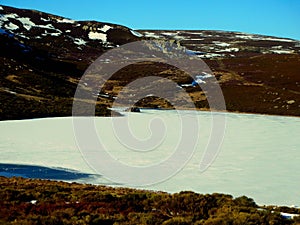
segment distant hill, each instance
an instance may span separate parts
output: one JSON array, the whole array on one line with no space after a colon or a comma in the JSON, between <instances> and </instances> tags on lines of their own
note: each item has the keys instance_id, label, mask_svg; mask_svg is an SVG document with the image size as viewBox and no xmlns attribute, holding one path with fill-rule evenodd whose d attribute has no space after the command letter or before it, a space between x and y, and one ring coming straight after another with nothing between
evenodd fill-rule
<instances>
[{"instance_id":1,"label":"distant hill","mask_svg":"<svg viewBox=\"0 0 300 225\"><path fill-rule=\"evenodd\" d=\"M60 116L71 116L73 97L79 80L89 65L103 53L108 50L130 42L147 39L154 39L173 40L185 47L194 55L201 58L209 65L219 82L225 97L227 110L242 112L300 116L300 41L290 39L234 32L218 31L190 31L134 30L120 25L90 21L77 21L37 11L20 9L0 5L0 120ZM166 65L157 66L145 64L119 71L108 83L105 90L99 96L95 115L110 116L110 110L108 110L121 87L132 80L132 75L134 70L137 77L150 73L154 75L161 75L172 78L172 68ZM206 98L201 89L196 87L184 87L199 109L208 109ZM161 99L153 98L147 98L136 104L143 107L172 107ZM183 84L190 81L183 76L176 76L176 83Z\"/></svg>"}]
</instances>

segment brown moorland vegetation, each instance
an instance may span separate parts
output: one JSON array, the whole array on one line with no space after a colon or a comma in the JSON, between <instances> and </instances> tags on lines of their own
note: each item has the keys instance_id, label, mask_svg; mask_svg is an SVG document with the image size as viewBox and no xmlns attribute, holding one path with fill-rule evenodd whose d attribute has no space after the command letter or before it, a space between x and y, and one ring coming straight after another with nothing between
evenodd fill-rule
<instances>
[{"instance_id":1,"label":"brown moorland vegetation","mask_svg":"<svg viewBox=\"0 0 300 225\"><path fill-rule=\"evenodd\" d=\"M0 202L1 206L0 211L0 224L44 224L46 225L65 224L162 224L167 225L174 224L192 224L205 225L222 224L243 225L247 224L258 225L285 225L300 224L300 218L286 219L280 215L280 211L299 214L300 209L284 207L265 206L261 207L257 206L253 199L243 196L234 198L230 195L222 194L200 194L188 191L172 194L167 193L124 188L116 188L104 186L86 184L70 183L37 179L11 178L0 177Z\"/></svg>"},{"instance_id":2,"label":"brown moorland vegetation","mask_svg":"<svg viewBox=\"0 0 300 225\"><path fill-rule=\"evenodd\" d=\"M227 110L233 112L255 113L300 116L300 95L300 45L298 40L235 32L201 30L195 31L175 30L171 31L155 30L144 30L134 31L124 26L93 21L75 21L67 23L62 22L65 18L37 11L19 9L5 6L1 6L0 12L3 16L0 19L0 120L21 119L44 117L71 116L73 99L79 81L89 65L105 52L127 43L144 40L156 40L160 42L164 52L164 42L169 41L177 45L186 47L190 53L202 58L210 68L217 79L224 94ZM96 116L110 116L111 112L108 108L125 85L134 80L146 76L159 76L174 80L178 85L191 83L191 79L179 71L167 65L144 63L130 66L119 71L108 81L103 89L98 93L91 91L94 96L98 96L95 113ZM185 87L198 109L205 110L210 109L204 92L198 87ZM162 108L172 108L171 104L164 99L152 98L143 98L136 104L141 107ZM105 39L101 40L90 38L91 32L100 32ZM33 25L30 29L21 22L23 17L29 18ZM93 88L92 84L87 84L86 89ZM18 29L8 29L16 25ZM162 84L161 91L165 90ZM156 96L160 93L152 93ZM85 104L91 104L88 100Z\"/></svg>"}]
</instances>

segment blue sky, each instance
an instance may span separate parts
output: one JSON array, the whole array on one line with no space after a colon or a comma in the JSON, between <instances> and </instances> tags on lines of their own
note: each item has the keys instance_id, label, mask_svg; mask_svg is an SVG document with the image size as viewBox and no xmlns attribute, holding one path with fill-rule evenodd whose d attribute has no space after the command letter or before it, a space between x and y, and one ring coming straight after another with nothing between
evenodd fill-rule
<instances>
[{"instance_id":1,"label":"blue sky","mask_svg":"<svg viewBox=\"0 0 300 225\"><path fill-rule=\"evenodd\" d=\"M134 29L198 29L239 31L243 32L261 34L292 38L300 40L300 1L296 0L210 0L154 0L150 1L144 0L86 0L82 1L72 0L51 0L47 1L41 0L0 0L0 4L22 8L29 8L47 12L78 20L94 20L115 23L127 26Z\"/></svg>"}]
</instances>

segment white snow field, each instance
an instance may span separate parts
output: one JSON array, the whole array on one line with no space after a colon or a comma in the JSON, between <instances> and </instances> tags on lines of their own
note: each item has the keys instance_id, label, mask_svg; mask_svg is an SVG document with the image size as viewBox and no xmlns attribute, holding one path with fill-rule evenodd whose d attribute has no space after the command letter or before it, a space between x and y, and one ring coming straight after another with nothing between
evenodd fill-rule
<instances>
[{"instance_id":1,"label":"white snow field","mask_svg":"<svg viewBox=\"0 0 300 225\"><path fill-rule=\"evenodd\" d=\"M199 164L210 136L212 118L210 112L188 111L181 111L181 113L198 115L200 134L190 134L192 139L199 137L199 142L196 148L195 153L189 162L179 173L163 182L141 188L174 192L190 190L202 193L211 193L218 192L231 194L235 196L245 195L253 198L259 204L296 205L300 204L300 119L296 117L271 116L263 115L226 113L221 115L226 115L226 130L222 145L218 156L211 166L204 172L200 172ZM64 168L90 174L95 174L84 159L76 143L73 130L72 117L68 118L51 118L0 122L0 164L14 164L43 166L53 168ZM142 110L142 113L128 113L122 118L95 118L95 126L100 140L114 158L119 161L134 166L145 166L160 162L172 154L180 137L181 123L178 114L173 110ZM132 151L118 139L112 125L124 120L127 116L130 120L130 128L133 134L142 139L147 139L151 133L149 129L149 121L157 118L164 122L166 132L161 142L154 150L146 152ZM80 178L73 181L97 184L108 184L112 182L100 176L91 176L86 178ZM12 171L0 171L0 175L6 175Z\"/></svg>"}]
</instances>

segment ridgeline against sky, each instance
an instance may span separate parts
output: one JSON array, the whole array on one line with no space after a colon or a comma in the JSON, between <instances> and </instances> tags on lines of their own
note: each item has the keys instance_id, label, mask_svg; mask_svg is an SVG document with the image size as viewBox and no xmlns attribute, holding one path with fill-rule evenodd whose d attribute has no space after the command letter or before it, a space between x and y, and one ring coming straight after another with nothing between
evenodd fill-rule
<instances>
[{"instance_id":1,"label":"ridgeline against sky","mask_svg":"<svg viewBox=\"0 0 300 225\"><path fill-rule=\"evenodd\" d=\"M300 31L299 27L300 15L300 1L284 0L266 0L262 1L256 0L239 1L235 0L229 1L219 1L215 0L209 1L202 1L194 0L188 1L172 0L161 1L157 0L149 1L140 1L136 0L126 1L117 0L109 1L94 1L90 0L82 1L74 1L70 0L60 1L56 0L50 1L44 1L2 0L0 4L21 8L25 8L38 10L78 20L93 20L121 24L136 29L168 29L172 30L176 29L183 30L218 30L237 31L249 33L269 35L281 37L286 37L300 40Z\"/></svg>"}]
</instances>

